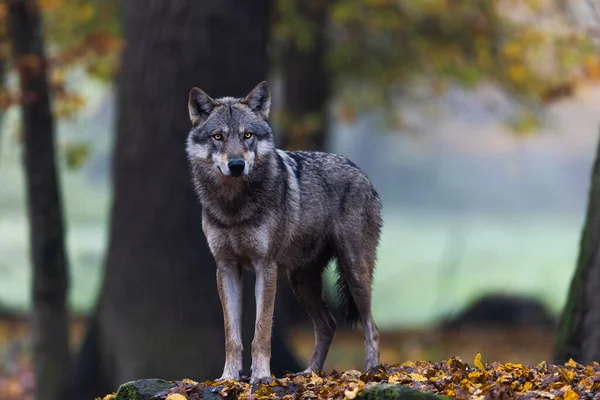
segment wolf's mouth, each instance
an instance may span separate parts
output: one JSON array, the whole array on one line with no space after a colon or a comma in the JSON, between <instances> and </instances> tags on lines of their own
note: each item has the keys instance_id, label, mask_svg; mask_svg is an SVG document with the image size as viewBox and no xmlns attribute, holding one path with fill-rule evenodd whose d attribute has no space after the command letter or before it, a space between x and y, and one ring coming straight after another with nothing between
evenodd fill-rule
<instances>
[{"instance_id":1,"label":"wolf's mouth","mask_svg":"<svg viewBox=\"0 0 600 400\"><path fill-rule=\"evenodd\" d=\"M226 172L219 164L217 167L219 171L220 171L223 176L230 176L230 175L227 170Z\"/></svg>"}]
</instances>

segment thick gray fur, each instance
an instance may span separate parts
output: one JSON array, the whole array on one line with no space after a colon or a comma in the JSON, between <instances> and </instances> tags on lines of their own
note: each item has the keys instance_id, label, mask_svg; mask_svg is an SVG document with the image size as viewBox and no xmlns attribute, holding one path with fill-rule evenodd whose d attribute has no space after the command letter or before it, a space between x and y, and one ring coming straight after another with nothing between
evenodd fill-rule
<instances>
[{"instance_id":1,"label":"thick gray fur","mask_svg":"<svg viewBox=\"0 0 600 400\"><path fill-rule=\"evenodd\" d=\"M252 350L251 383L270 382L271 329L278 272L286 272L296 297L313 319L316 338L315 348L306 372L322 370L337 324L324 302L322 274L330 260L337 258L338 288L350 321L359 322L363 325L367 370L379 366L379 334L371 313L371 293L372 279L381 226L381 202L370 181L363 171L343 156L319 152L293 152L276 149L271 128L269 124L270 96L267 83L262 81L243 99L224 97L215 100L196 87L190 91L188 107L193 126L187 140L187 151L193 183L203 209L203 230L217 265L217 282L225 319L226 359L222 379L239 379L242 371L241 313L242 291L242 267L250 268L256 275L257 315Z\"/></svg>"}]
</instances>

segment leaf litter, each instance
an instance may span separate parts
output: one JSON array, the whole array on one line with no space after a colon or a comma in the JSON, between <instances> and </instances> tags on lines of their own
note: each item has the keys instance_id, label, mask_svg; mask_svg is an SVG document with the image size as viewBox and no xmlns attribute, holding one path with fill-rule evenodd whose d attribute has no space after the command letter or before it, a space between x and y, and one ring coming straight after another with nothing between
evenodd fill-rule
<instances>
[{"instance_id":1,"label":"leaf litter","mask_svg":"<svg viewBox=\"0 0 600 400\"><path fill-rule=\"evenodd\" d=\"M600 399L600 365L597 361L584 366L571 360L563 365L555 365L542 362L532 367L516 363L483 363L481 354L477 353L471 366L457 357L436 363L420 361L407 361L401 364L383 365L377 370L366 373L354 370L341 373L335 371L329 374L322 373L318 374L288 375L265 385L249 385L248 380L219 382L211 381L199 383L189 379L173 382L176 386L157 397L166 400L199 400L207 390L226 399L354 399L360 397L360 392L383 383L402 385L427 392L459 399L555 399L559 400ZM101 400L110 400L113 395L108 395Z\"/></svg>"}]
</instances>

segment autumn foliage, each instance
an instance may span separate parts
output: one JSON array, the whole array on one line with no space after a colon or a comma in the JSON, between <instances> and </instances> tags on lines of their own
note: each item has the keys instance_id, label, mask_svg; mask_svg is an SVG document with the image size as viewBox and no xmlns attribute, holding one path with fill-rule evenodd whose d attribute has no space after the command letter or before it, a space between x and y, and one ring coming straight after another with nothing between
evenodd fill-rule
<instances>
[{"instance_id":1,"label":"autumn foliage","mask_svg":"<svg viewBox=\"0 0 600 400\"><path fill-rule=\"evenodd\" d=\"M77 89L68 85L68 74L79 69L90 76L109 81L118 72L120 51L123 45L118 22L118 1L78 0L39 0L38 4L44 20L44 34L49 45L46 51L47 56L44 61L33 55L26 55L17 60L11 60L11 39L8 33L8 2L0 2L0 104L0 110L4 110L13 105L35 100L35 93L20 93L4 75L13 71L24 77L35 76L39 73L41 64L45 63L49 72L49 83L51 87L54 101L54 110L57 117L72 117L85 105L85 99Z\"/></svg>"},{"instance_id":2,"label":"autumn foliage","mask_svg":"<svg viewBox=\"0 0 600 400\"><path fill-rule=\"evenodd\" d=\"M532 367L511 363L483 363L481 355L477 353L471 366L456 357L438 363L409 361L395 365L384 365L376 371L365 373L353 370L342 373L291 375L275 380L270 384L251 387L246 381L207 382L199 383L188 379L174 382L171 388L157 394L156 399L177 400L196 400L206 397L209 392L217 398L246 399L351 399L363 397L368 391L386 384L406 386L426 392L459 399L561 399L569 400L593 399L600 388L600 364L595 362L585 366L571 360L562 366L548 364L544 362ZM102 400L118 400L116 394L106 395Z\"/></svg>"},{"instance_id":3,"label":"autumn foliage","mask_svg":"<svg viewBox=\"0 0 600 400\"><path fill-rule=\"evenodd\" d=\"M527 132L537 128L535 111L545 104L570 96L581 84L599 80L597 43L590 29L570 19L567 11L560 9L557 2L538 0L463 0L459 1L443 0L411 1L383 0L345 0L330 3L328 12L331 37L327 53L326 67L330 71L339 101L337 117L352 122L360 110L390 108L398 97L407 94L416 98L436 97L453 85L467 87L488 83L501 88L520 104L523 110L520 120L510 126L517 132ZM315 30L314 22L301 18L298 9L299 0L278 0L279 18L274 30L275 38L295 41L302 48L311 48Z\"/></svg>"},{"instance_id":4,"label":"autumn foliage","mask_svg":"<svg viewBox=\"0 0 600 400\"><path fill-rule=\"evenodd\" d=\"M463 86L471 86L481 82L489 82L499 85L527 105L547 103L571 95L579 83L600 80L600 61L593 35L568 19L565 12L557 10L540 0L462 1L438 0L416 1L376 0L344 0L330 3L328 10L328 22L331 34L327 44L326 65L342 104L337 117L344 119L353 119L358 109L390 106L395 96L407 92L415 82L426 83L434 96L453 83ZM124 45L121 35L120 0L37 0L44 18L44 32L48 45L47 60L36 60L30 57L10 61L10 44L6 24L7 2L0 2L0 72L8 66L10 70L34 67L42 61L48 64L54 97L54 107L58 117L73 117L85 104L84 96L68 84L68 73L78 70L107 81L111 81L119 69L120 51ZM315 22L302 17L298 10L298 0L277 0L273 31L275 45L293 41L302 49L311 48L315 39ZM0 110L29 98L5 82L0 82ZM515 129L531 127L525 115L524 126Z\"/></svg>"}]
</instances>

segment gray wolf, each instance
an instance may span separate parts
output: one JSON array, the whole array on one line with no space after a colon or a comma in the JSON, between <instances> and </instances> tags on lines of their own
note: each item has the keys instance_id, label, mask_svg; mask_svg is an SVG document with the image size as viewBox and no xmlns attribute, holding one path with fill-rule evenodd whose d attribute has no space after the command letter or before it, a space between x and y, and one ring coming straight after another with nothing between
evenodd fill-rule
<instances>
[{"instance_id":1,"label":"gray wolf","mask_svg":"<svg viewBox=\"0 0 600 400\"><path fill-rule=\"evenodd\" d=\"M267 82L261 82L244 98L223 97L215 100L198 88L190 89L188 105L192 127L187 139L186 149L193 183L202 207L202 226L217 267L217 285L224 316L226 343L226 359L221 379L240 380L242 366L241 312L242 308L242 267L255 272L256 319L251 351L252 357L250 383L270 383L271 332L278 273L286 273L296 297L312 318L316 339L315 347L306 372L322 370L337 325L324 300L322 274L331 259L337 259L338 290L349 321L363 325L367 370L379 366L379 333L371 312L372 279L381 226L381 202L370 181L363 171L345 157L321 152L283 151L275 148L272 130L269 123L270 95Z\"/></svg>"}]
</instances>

